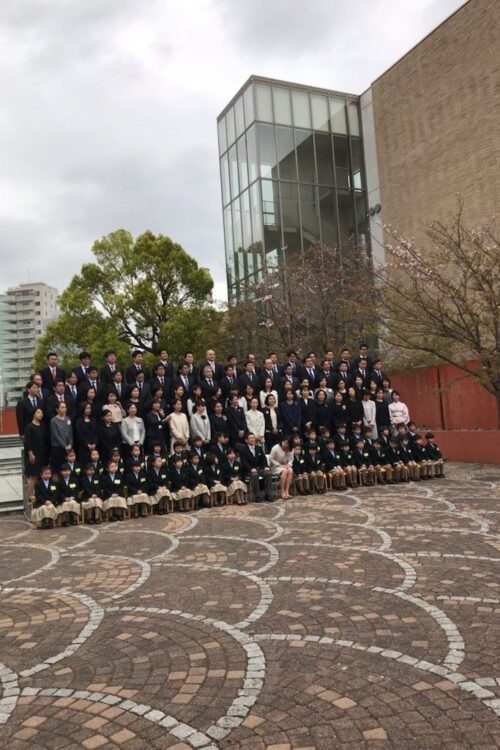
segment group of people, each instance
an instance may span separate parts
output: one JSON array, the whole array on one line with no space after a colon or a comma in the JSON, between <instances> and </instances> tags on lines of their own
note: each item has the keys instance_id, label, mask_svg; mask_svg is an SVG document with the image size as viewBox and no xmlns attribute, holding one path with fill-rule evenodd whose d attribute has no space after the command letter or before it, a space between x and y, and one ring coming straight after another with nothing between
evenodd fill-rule
<instances>
[{"instance_id":1,"label":"group of people","mask_svg":"<svg viewBox=\"0 0 500 750\"><path fill-rule=\"evenodd\" d=\"M63 524L76 523L81 513L90 522L121 520L130 513L143 515L154 509L159 513L234 502L242 505L248 498L270 500L274 497L273 476L277 479L280 496L286 499L292 491L303 494L378 482L382 484L443 476L443 459L431 433L420 436L398 391L392 389L380 359L372 358L363 342L354 358L346 348L337 360L332 350L319 359L313 351L301 359L290 349L283 363L274 351L258 367L255 355L250 352L242 365L234 355L221 364L212 348L206 351L205 361L197 365L191 351L176 366L170 361L167 349L161 349L152 370L145 365L143 351L135 350L127 368L118 363L114 351L108 351L100 368L92 363L90 353L81 351L78 365L66 373L59 365L56 353L49 352L45 368L33 373L17 406L18 431L24 443L28 497L34 497L32 519L43 527L51 526L60 516Z\"/></svg>"}]
</instances>

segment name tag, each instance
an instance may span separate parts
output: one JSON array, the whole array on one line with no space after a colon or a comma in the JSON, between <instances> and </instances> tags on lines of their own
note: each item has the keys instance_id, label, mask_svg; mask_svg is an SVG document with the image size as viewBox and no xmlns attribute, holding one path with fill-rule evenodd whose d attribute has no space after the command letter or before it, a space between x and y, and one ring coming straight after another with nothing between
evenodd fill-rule
<instances>
[{"instance_id":1,"label":"name tag","mask_svg":"<svg viewBox=\"0 0 500 750\"><path fill-rule=\"evenodd\" d=\"M93 480L93 484L97 486L98 484L99 486L99 481L97 480Z\"/></svg>"},{"instance_id":2,"label":"name tag","mask_svg":"<svg viewBox=\"0 0 500 750\"><path fill-rule=\"evenodd\" d=\"M115 479L114 482L114 484L118 485L121 484L121 480L119 479Z\"/></svg>"},{"instance_id":3,"label":"name tag","mask_svg":"<svg viewBox=\"0 0 500 750\"><path fill-rule=\"evenodd\" d=\"M81 470L80 468L78 468L74 469L74 470L76 474L80 474Z\"/></svg>"},{"instance_id":4,"label":"name tag","mask_svg":"<svg viewBox=\"0 0 500 750\"><path fill-rule=\"evenodd\" d=\"M368 457L370 455L366 452L364 453L363 454L364 457Z\"/></svg>"},{"instance_id":5,"label":"name tag","mask_svg":"<svg viewBox=\"0 0 500 750\"><path fill-rule=\"evenodd\" d=\"M144 483L146 481L144 477L143 476L140 480L141 483Z\"/></svg>"},{"instance_id":6,"label":"name tag","mask_svg":"<svg viewBox=\"0 0 500 750\"><path fill-rule=\"evenodd\" d=\"M69 488L74 489L76 488L76 484L74 483L70 483L69 486Z\"/></svg>"},{"instance_id":7,"label":"name tag","mask_svg":"<svg viewBox=\"0 0 500 750\"><path fill-rule=\"evenodd\" d=\"M197 473L200 474L202 474L203 473L201 469L199 469Z\"/></svg>"},{"instance_id":8,"label":"name tag","mask_svg":"<svg viewBox=\"0 0 500 750\"><path fill-rule=\"evenodd\" d=\"M56 486L54 485L50 485L49 488L52 491L56 491Z\"/></svg>"}]
</instances>

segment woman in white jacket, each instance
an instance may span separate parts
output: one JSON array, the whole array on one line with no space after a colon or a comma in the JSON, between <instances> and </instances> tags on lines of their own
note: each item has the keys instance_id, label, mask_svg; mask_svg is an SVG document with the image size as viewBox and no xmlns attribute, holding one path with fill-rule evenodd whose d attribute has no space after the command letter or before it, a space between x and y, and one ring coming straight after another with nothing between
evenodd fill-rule
<instances>
[{"instance_id":1,"label":"woman in white jacket","mask_svg":"<svg viewBox=\"0 0 500 750\"><path fill-rule=\"evenodd\" d=\"M254 396L250 401L250 407L245 415L248 431L255 435L257 444L264 446L265 428L265 421L263 413L258 409L259 405L259 400Z\"/></svg>"},{"instance_id":2,"label":"woman in white jacket","mask_svg":"<svg viewBox=\"0 0 500 750\"><path fill-rule=\"evenodd\" d=\"M376 409L375 402L371 398L370 392L366 388L363 392L362 403L364 415L363 420L363 427L367 426L372 428L372 438L377 440L378 436L376 421Z\"/></svg>"},{"instance_id":3,"label":"woman in white jacket","mask_svg":"<svg viewBox=\"0 0 500 750\"><path fill-rule=\"evenodd\" d=\"M207 447L210 443L211 437L211 427L209 418L207 414L206 405L204 401L199 400L196 403L194 412L190 420L190 428L191 440L198 436L203 440L203 444Z\"/></svg>"},{"instance_id":4,"label":"woman in white jacket","mask_svg":"<svg viewBox=\"0 0 500 750\"><path fill-rule=\"evenodd\" d=\"M293 469L292 465L294 456L288 439L284 439L280 442L273 446L269 455L269 463L273 474L279 474L280 495L282 499L290 499L289 491L293 477Z\"/></svg>"},{"instance_id":5,"label":"woman in white jacket","mask_svg":"<svg viewBox=\"0 0 500 750\"><path fill-rule=\"evenodd\" d=\"M123 443L129 446L139 444L142 450L145 439L145 428L143 419L137 416L137 405L134 403L130 403L127 410L128 414L126 418L122 420L120 426Z\"/></svg>"},{"instance_id":6,"label":"woman in white jacket","mask_svg":"<svg viewBox=\"0 0 500 750\"><path fill-rule=\"evenodd\" d=\"M170 453L174 453L174 442L181 442L185 450L187 448L190 435L189 423L186 414L182 411L183 405L181 400L177 399L173 404L173 410L167 417L167 421L170 433Z\"/></svg>"},{"instance_id":7,"label":"woman in white jacket","mask_svg":"<svg viewBox=\"0 0 500 750\"><path fill-rule=\"evenodd\" d=\"M393 430L393 434L397 434L397 426L400 424L408 424L410 420L409 410L406 404L400 400L400 395L399 391L395 390L392 393L393 402L388 405L391 424Z\"/></svg>"}]
</instances>

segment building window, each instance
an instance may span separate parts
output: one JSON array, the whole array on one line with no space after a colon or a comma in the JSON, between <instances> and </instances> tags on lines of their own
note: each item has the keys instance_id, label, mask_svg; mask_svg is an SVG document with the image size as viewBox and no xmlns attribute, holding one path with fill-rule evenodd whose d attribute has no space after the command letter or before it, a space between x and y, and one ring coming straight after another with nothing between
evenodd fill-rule
<instances>
[{"instance_id":1,"label":"building window","mask_svg":"<svg viewBox=\"0 0 500 750\"><path fill-rule=\"evenodd\" d=\"M274 134L274 129L272 125L258 124L257 138L259 150L260 176L266 178L275 178L278 176Z\"/></svg>"},{"instance_id":2,"label":"building window","mask_svg":"<svg viewBox=\"0 0 500 750\"><path fill-rule=\"evenodd\" d=\"M276 139L277 157L279 165L279 173L280 179L297 181L297 173L295 152L293 132L292 128L276 126Z\"/></svg>"},{"instance_id":3,"label":"building window","mask_svg":"<svg viewBox=\"0 0 500 750\"><path fill-rule=\"evenodd\" d=\"M291 126L292 124L292 115L291 106L290 89L274 86L273 89L274 111L274 119L276 123Z\"/></svg>"},{"instance_id":4,"label":"building window","mask_svg":"<svg viewBox=\"0 0 500 750\"><path fill-rule=\"evenodd\" d=\"M315 167L314 154L313 135L311 131L299 130L295 129L295 140L297 151L297 157L299 181L304 182L315 182Z\"/></svg>"},{"instance_id":5,"label":"building window","mask_svg":"<svg viewBox=\"0 0 500 750\"><path fill-rule=\"evenodd\" d=\"M270 86L262 84L255 85L257 112L257 119L262 121L273 122L272 109L271 90Z\"/></svg>"},{"instance_id":6,"label":"building window","mask_svg":"<svg viewBox=\"0 0 500 750\"><path fill-rule=\"evenodd\" d=\"M311 123L309 99L308 93L301 91L292 91L293 114L294 126L301 128L311 128Z\"/></svg>"}]
</instances>

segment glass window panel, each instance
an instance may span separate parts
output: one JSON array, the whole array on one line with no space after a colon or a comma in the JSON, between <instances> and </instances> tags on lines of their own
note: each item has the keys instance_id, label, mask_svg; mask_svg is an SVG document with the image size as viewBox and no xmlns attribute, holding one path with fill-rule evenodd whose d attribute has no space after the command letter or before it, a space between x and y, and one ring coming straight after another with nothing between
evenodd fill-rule
<instances>
[{"instance_id":1,"label":"glass window panel","mask_svg":"<svg viewBox=\"0 0 500 750\"><path fill-rule=\"evenodd\" d=\"M245 126L244 120L243 99L242 97L239 97L234 106L235 115L236 137L238 137L244 132Z\"/></svg>"},{"instance_id":2,"label":"glass window panel","mask_svg":"<svg viewBox=\"0 0 500 750\"><path fill-rule=\"evenodd\" d=\"M314 244L319 241L320 237L319 224L319 214L316 190L315 186L309 185L299 185L300 195L300 201L301 223L304 248L308 245Z\"/></svg>"},{"instance_id":3,"label":"glass window panel","mask_svg":"<svg viewBox=\"0 0 500 750\"><path fill-rule=\"evenodd\" d=\"M238 165L239 169L239 179L240 191L244 190L248 185L248 175L247 154L245 136L242 136L237 142Z\"/></svg>"},{"instance_id":4,"label":"glass window panel","mask_svg":"<svg viewBox=\"0 0 500 750\"><path fill-rule=\"evenodd\" d=\"M251 246L252 242L251 212L250 207L250 200L249 191L245 190L241 196L241 210L242 222L243 242L243 246L246 250Z\"/></svg>"},{"instance_id":5,"label":"glass window panel","mask_svg":"<svg viewBox=\"0 0 500 750\"><path fill-rule=\"evenodd\" d=\"M292 128L276 126L276 138L277 156L279 167L279 173L280 179L291 180L297 180L297 175L293 132Z\"/></svg>"},{"instance_id":6,"label":"glass window panel","mask_svg":"<svg viewBox=\"0 0 500 750\"><path fill-rule=\"evenodd\" d=\"M247 129L255 119L253 100L253 86L251 85L244 91L243 96L244 105L245 123Z\"/></svg>"},{"instance_id":7,"label":"glass window panel","mask_svg":"<svg viewBox=\"0 0 500 750\"><path fill-rule=\"evenodd\" d=\"M355 193L355 203L357 227L358 243L363 247L367 249L369 241L369 228L367 206L366 197L364 193Z\"/></svg>"},{"instance_id":8,"label":"glass window panel","mask_svg":"<svg viewBox=\"0 0 500 750\"><path fill-rule=\"evenodd\" d=\"M236 199L231 205L232 212L233 238L234 247L235 253L241 252L242 244L242 232L241 213L239 199Z\"/></svg>"},{"instance_id":9,"label":"glass window panel","mask_svg":"<svg viewBox=\"0 0 500 750\"><path fill-rule=\"evenodd\" d=\"M262 240L263 236L262 231L262 220L261 205L260 188L259 183L254 183L250 189L251 215L253 240L254 244L260 243L262 247Z\"/></svg>"},{"instance_id":10,"label":"glass window panel","mask_svg":"<svg viewBox=\"0 0 500 750\"><path fill-rule=\"evenodd\" d=\"M332 132L342 134L347 134L346 113L345 101L337 98L329 98L330 110L330 127Z\"/></svg>"},{"instance_id":11,"label":"glass window panel","mask_svg":"<svg viewBox=\"0 0 500 750\"><path fill-rule=\"evenodd\" d=\"M274 129L272 125L257 124L257 137L259 150L260 172L261 177L269 177L278 178L274 133Z\"/></svg>"},{"instance_id":12,"label":"glass window panel","mask_svg":"<svg viewBox=\"0 0 500 750\"><path fill-rule=\"evenodd\" d=\"M349 244L355 241L355 219L353 197L351 192L338 191L338 205L340 228L340 232L341 240L344 245Z\"/></svg>"},{"instance_id":13,"label":"glass window panel","mask_svg":"<svg viewBox=\"0 0 500 750\"><path fill-rule=\"evenodd\" d=\"M309 100L309 96L307 92L299 91L292 91L293 112L294 126L301 128L311 128L311 124Z\"/></svg>"},{"instance_id":14,"label":"glass window panel","mask_svg":"<svg viewBox=\"0 0 500 750\"><path fill-rule=\"evenodd\" d=\"M281 182L281 196L282 218L284 232L298 232L300 228L299 201L298 200L298 188L297 183Z\"/></svg>"},{"instance_id":15,"label":"glass window panel","mask_svg":"<svg viewBox=\"0 0 500 750\"><path fill-rule=\"evenodd\" d=\"M333 161L331 137L329 133L314 133L318 179L319 183L330 185L334 185Z\"/></svg>"},{"instance_id":16,"label":"glass window panel","mask_svg":"<svg viewBox=\"0 0 500 750\"><path fill-rule=\"evenodd\" d=\"M338 246L338 222L336 200L335 191L329 187L324 187L320 185L318 189L319 195L320 217L322 241L330 246Z\"/></svg>"},{"instance_id":17,"label":"glass window panel","mask_svg":"<svg viewBox=\"0 0 500 750\"><path fill-rule=\"evenodd\" d=\"M230 183L231 187L231 198L234 199L238 195L239 191L238 168L237 152L236 145L235 145L230 148L228 153L229 159Z\"/></svg>"},{"instance_id":18,"label":"glass window panel","mask_svg":"<svg viewBox=\"0 0 500 750\"><path fill-rule=\"evenodd\" d=\"M299 181L306 182L315 182L315 168L314 155L313 136L312 132L295 129L295 140L297 152L298 171Z\"/></svg>"},{"instance_id":19,"label":"glass window panel","mask_svg":"<svg viewBox=\"0 0 500 750\"><path fill-rule=\"evenodd\" d=\"M350 188L350 170L348 144L347 138L340 136L333 136L334 145L335 167L337 187L344 188Z\"/></svg>"},{"instance_id":20,"label":"glass window panel","mask_svg":"<svg viewBox=\"0 0 500 750\"><path fill-rule=\"evenodd\" d=\"M249 175L249 181L252 182L257 179L259 170L258 166L257 153L256 126L252 125L247 131L246 135L247 143L247 155Z\"/></svg>"},{"instance_id":21,"label":"glass window panel","mask_svg":"<svg viewBox=\"0 0 500 750\"><path fill-rule=\"evenodd\" d=\"M278 182L267 180L261 180L262 192L262 204L264 231L264 239L266 254L271 251L275 250L278 254L282 246L280 209L279 202L279 193Z\"/></svg>"},{"instance_id":22,"label":"glass window panel","mask_svg":"<svg viewBox=\"0 0 500 750\"><path fill-rule=\"evenodd\" d=\"M362 152L360 139L354 138L350 139L351 146L352 168L352 184L354 189L361 190L364 186Z\"/></svg>"},{"instance_id":23,"label":"glass window panel","mask_svg":"<svg viewBox=\"0 0 500 750\"><path fill-rule=\"evenodd\" d=\"M228 146L232 145L232 144L236 139L235 129L234 114L234 110L232 107L226 114L226 120L227 142Z\"/></svg>"},{"instance_id":24,"label":"glass window panel","mask_svg":"<svg viewBox=\"0 0 500 750\"><path fill-rule=\"evenodd\" d=\"M329 115L328 100L326 96L316 94L312 94L311 97L312 115L313 129L320 130L329 131Z\"/></svg>"},{"instance_id":25,"label":"glass window panel","mask_svg":"<svg viewBox=\"0 0 500 750\"><path fill-rule=\"evenodd\" d=\"M234 280L234 247L232 225L232 216L231 207L229 206L223 211L224 232L226 256L227 267L229 276Z\"/></svg>"},{"instance_id":26,"label":"glass window panel","mask_svg":"<svg viewBox=\"0 0 500 750\"><path fill-rule=\"evenodd\" d=\"M270 86L261 84L255 85L257 112L257 119L269 122L273 122L272 111L271 90Z\"/></svg>"},{"instance_id":27,"label":"glass window panel","mask_svg":"<svg viewBox=\"0 0 500 750\"><path fill-rule=\"evenodd\" d=\"M230 189L229 168L228 155L227 153L220 159L221 177L222 194L223 206L227 205L230 201Z\"/></svg>"},{"instance_id":28,"label":"glass window panel","mask_svg":"<svg viewBox=\"0 0 500 750\"><path fill-rule=\"evenodd\" d=\"M348 105L348 115L349 129L350 135L358 136L360 135L359 114L358 105L351 101Z\"/></svg>"},{"instance_id":29,"label":"glass window panel","mask_svg":"<svg viewBox=\"0 0 500 750\"><path fill-rule=\"evenodd\" d=\"M292 116L291 107L290 90L282 87L273 87L274 107L274 118L275 122L285 125L292 125Z\"/></svg>"},{"instance_id":30,"label":"glass window panel","mask_svg":"<svg viewBox=\"0 0 500 750\"><path fill-rule=\"evenodd\" d=\"M218 132L219 152L220 154L224 153L227 149L227 141L226 130L225 117L222 117L218 124Z\"/></svg>"}]
</instances>

